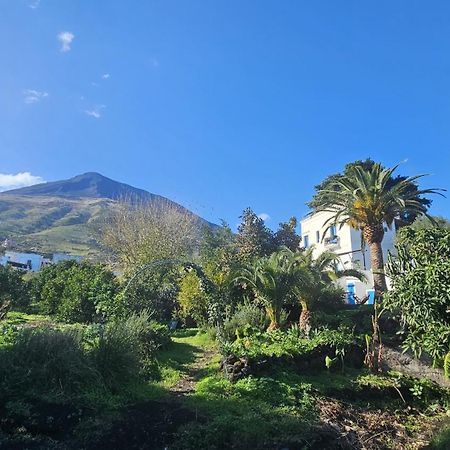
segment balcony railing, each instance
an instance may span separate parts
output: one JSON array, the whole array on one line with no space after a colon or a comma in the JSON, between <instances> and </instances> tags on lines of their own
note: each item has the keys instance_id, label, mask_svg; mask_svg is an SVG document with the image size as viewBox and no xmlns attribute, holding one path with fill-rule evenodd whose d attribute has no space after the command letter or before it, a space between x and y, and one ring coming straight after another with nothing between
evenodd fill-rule
<instances>
[{"instance_id":1,"label":"balcony railing","mask_svg":"<svg viewBox=\"0 0 450 450\"><path fill-rule=\"evenodd\" d=\"M324 245L328 247L334 247L339 246L339 237L337 236L329 236L324 239Z\"/></svg>"}]
</instances>

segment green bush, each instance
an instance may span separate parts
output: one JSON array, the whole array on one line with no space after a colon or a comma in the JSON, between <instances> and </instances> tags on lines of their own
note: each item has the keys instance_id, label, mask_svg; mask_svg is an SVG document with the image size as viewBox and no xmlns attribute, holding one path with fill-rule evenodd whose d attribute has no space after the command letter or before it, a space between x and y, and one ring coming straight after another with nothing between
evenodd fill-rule
<instances>
[{"instance_id":1,"label":"green bush","mask_svg":"<svg viewBox=\"0 0 450 450\"><path fill-rule=\"evenodd\" d=\"M108 305L114 300L118 289L118 284L113 273L100 265L92 265L88 263L78 263L74 261L66 261L61 263L44 268L32 281L32 291L34 299L38 304L42 313L56 316L59 320L70 323L76 322L87 323L95 321L104 321L107 317Z\"/></svg>"},{"instance_id":2,"label":"green bush","mask_svg":"<svg viewBox=\"0 0 450 450\"><path fill-rule=\"evenodd\" d=\"M246 302L245 303L238 305L236 311L228 318L223 322L223 337L228 341L234 341L238 336L242 336L248 329L252 329L262 331L266 329L268 325L268 321L264 310L254 303Z\"/></svg>"},{"instance_id":3,"label":"green bush","mask_svg":"<svg viewBox=\"0 0 450 450\"><path fill-rule=\"evenodd\" d=\"M11 308L26 308L30 303L29 285L23 278L25 272L8 266L6 267L0 265L0 308L4 301L10 301Z\"/></svg>"},{"instance_id":4,"label":"green bush","mask_svg":"<svg viewBox=\"0 0 450 450\"><path fill-rule=\"evenodd\" d=\"M408 228L401 230L399 236L399 242L396 246L397 256L390 255L388 259L387 272L392 282L392 289L386 293L383 299L383 305L399 317L405 332L404 348L412 350L418 356L423 350L430 355L435 362L441 362L450 349L450 317L448 310L450 303L450 229L438 228L425 229L417 231Z\"/></svg>"},{"instance_id":5,"label":"green bush","mask_svg":"<svg viewBox=\"0 0 450 450\"><path fill-rule=\"evenodd\" d=\"M137 381L140 376L149 374L150 366L157 350L170 342L168 327L150 319L149 313L145 311L139 314L134 314L125 320L121 321L110 322L98 330L98 339L91 340L91 356L97 369L108 387L114 390L120 389L121 385Z\"/></svg>"},{"instance_id":6,"label":"green bush","mask_svg":"<svg viewBox=\"0 0 450 450\"><path fill-rule=\"evenodd\" d=\"M142 272L133 278L134 274L124 279L122 285L121 300L124 309L117 314L113 310L117 303L116 301L108 306L111 311L109 315L119 318L125 314L139 313L146 310L152 311L154 319L161 321L169 321L176 309L177 301L178 287L176 278L179 277L179 272L171 267L164 266L162 267L156 267L151 270Z\"/></svg>"},{"instance_id":7,"label":"green bush","mask_svg":"<svg viewBox=\"0 0 450 450\"><path fill-rule=\"evenodd\" d=\"M270 332L257 332L238 338L235 342L231 343L225 344L223 348L224 355L233 354L239 357L248 357L254 359L263 359L269 357L292 357L308 353L321 346L343 351L356 342L356 338L351 330L345 327L335 330L323 329L314 332L310 339L304 339L297 325L285 331L277 330Z\"/></svg>"},{"instance_id":8,"label":"green bush","mask_svg":"<svg viewBox=\"0 0 450 450\"><path fill-rule=\"evenodd\" d=\"M48 329L22 329L18 333L12 344L0 348L0 397L4 400L10 400L15 398L28 399L43 397L57 399L67 399L79 394L88 386L98 385L98 379L96 369L90 365L83 348L81 334L76 332L66 332Z\"/></svg>"},{"instance_id":9,"label":"green bush","mask_svg":"<svg viewBox=\"0 0 450 450\"><path fill-rule=\"evenodd\" d=\"M128 387L147 374L146 370L157 350L169 341L167 327L151 320L147 312L140 315L134 315L122 322L114 322L103 325L96 324L88 326L72 325L61 330L46 328L26 328L17 330L4 326L0 332L0 400L10 401L16 398L25 399L53 399L61 402L86 399L94 392L117 394L126 391Z\"/></svg>"}]
</instances>

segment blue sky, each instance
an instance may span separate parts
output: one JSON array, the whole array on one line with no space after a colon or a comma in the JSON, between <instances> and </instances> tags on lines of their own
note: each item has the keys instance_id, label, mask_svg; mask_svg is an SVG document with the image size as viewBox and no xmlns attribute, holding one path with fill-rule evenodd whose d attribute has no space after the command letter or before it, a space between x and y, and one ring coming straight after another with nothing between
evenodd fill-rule
<instances>
[{"instance_id":1,"label":"blue sky","mask_svg":"<svg viewBox=\"0 0 450 450\"><path fill-rule=\"evenodd\" d=\"M270 217L266 223L272 227L294 215L299 217L307 212L305 204L313 193L313 186L329 174L341 170L346 162L370 156L388 166L404 161L398 172L404 174L431 173L423 182L424 187L450 188L450 3L446 1L286 1L185 0L173 1L57 0L0 0L0 185L12 181L4 175L31 172L24 184L40 178L51 182L91 170L178 201L213 222L223 218L234 226L246 205ZM436 198L430 213L450 216L449 200Z\"/></svg>"}]
</instances>

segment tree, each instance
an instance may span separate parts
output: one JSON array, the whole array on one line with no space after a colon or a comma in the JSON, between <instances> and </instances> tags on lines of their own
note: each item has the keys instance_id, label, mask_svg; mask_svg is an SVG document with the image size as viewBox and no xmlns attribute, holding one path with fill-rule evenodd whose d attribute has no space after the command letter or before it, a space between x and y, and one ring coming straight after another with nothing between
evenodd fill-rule
<instances>
[{"instance_id":1,"label":"tree","mask_svg":"<svg viewBox=\"0 0 450 450\"><path fill-rule=\"evenodd\" d=\"M289 249L294 252L299 250L301 241L301 236L297 234L296 230L297 224L297 220L295 217L291 217L288 222L284 222L279 224L279 228L274 236L274 246L277 248L285 247Z\"/></svg>"},{"instance_id":2,"label":"tree","mask_svg":"<svg viewBox=\"0 0 450 450\"><path fill-rule=\"evenodd\" d=\"M180 307L180 314L185 320L191 318L196 322L197 326L206 326L208 319L208 295L203 288L201 280L195 271L192 270L184 274L184 275L181 279L179 286L178 300Z\"/></svg>"},{"instance_id":3,"label":"tree","mask_svg":"<svg viewBox=\"0 0 450 450\"><path fill-rule=\"evenodd\" d=\"M39 305L41 311L46 314L54 315L60 320L71 323L76 322L89 323L95 321L102 321L106 319L111 305L115 300L115 296L118 290L118 285L114 274L101 265L92 265L86 262L80 263L73 261L65 261L60 263L46 267L33 280L32 290L35 300Z\"/></svg>"},{"instance_id":4,"label":"tree","mask_svg":"<svg viewBox=\"0 0 450 450\"><path fill-rule=\"evenodd\" d=\"M198 245L199 231L199 223L193 214L181 207L168 203L161 206L150 202L142 203L135 203L122 200L111 213L102 230L102 239L105 246L111 250L118 259L121 267L126 272L131 272L138 266L157 260L175 258L180 259L189 257Z\"/></svg>"},{"instance_id":5,"label":"tree","mask_svg":"<svg viewBox=\"0 0 450 450\"><path fill-rule=\"evenodd\" d=\"M450 221L442 216L432 216L432 221L427 217L423 216L417 218L410 226L410 228L416 231L424 229L443 228L450 229Z\"/></svg>"},{"instance_id":6,"label":"tree","mask_svg":"<svg viewBox=\"0 0 450 450\"><path fill-rule=\"evenodd\" d=\"M409 228L401 229L399 242L396 246L397 256L388 256L387 273L391 279L392 289L383 297L383 307L399 315L401 324L406 336L403 345L405 349L409 349L419 356L423 350L430 355L436 362L441 361L450 350L450 229L436 227L428 229L416 230Z\"/></svg>"},{"instance_id":7,"label":"tree","mask_svg":"<svg viewBox=\"0 0 450 450\"><path fill-rule=\"evenodd\" d=\"M241 223L238 228L238 233L236 239L236 244L238 252L238 259L243 263L248 263L256 258L269 255L274 250L273 235L270 229L265 226L264 221L253 212L250 208L246 208L241 217Z\"/></svg>"},{"instance_id":8,"label":"tree","mask_svg":"<svg viewBox=\"0 0 450 450\"><path fill-rule=\"evenodd\" d=\"M333 190L338 190L340 189L336 182L338 180L343 176L351 176L354 168L358 166L363 168L366 171L370 171L376 163L370 157L365 160L359 160L346 164L343 173L339 173L328 176L325 180L315 187L316 194L313 198L307 205L313 210L318 206L323 203L329 195L326 191L330 189ZM418 216L414 211L401 211L397 220L397 225L398 227L412 224ZM428 209L431 205L432 201L426 198L422 198L418 192L418 186L412 183L409 187L410 192L416 199L419 202ZM390 189L395 185L402 181L406 180L407 176L398 175L394 177L392 176L386 181L386 188Z\"/></svg>"},{"instance_id":9,"label":"tree","mask_svg":"<svg viewBox=\"0 0 450 450\"><path fill-rule=\"evenodd\" d=\"M333 176L323 189L319 189L311 203L314 212L324 211L332 214L325 223L329 225L336 224L341 226L346 224L362 232L362 237L370 248L374 287L378 295L386 291L386 283L384 271L384 264L381 243L384 236L384 225L391 227L397 219L404 217L417 217L421 215L427 215L427 204L422 196L428 194L437 194L440 189L431 189L419 190L416 181L424 175L409 177L394 178L393 174L397 167L386 169L379 163L366 164L358 162L347 166L343 174Z\"/></svg>"},{"instance_id":10,"label":"tree","mask_svg":"<svg viewBox=\"0 0 450 450\"><path fill-rule=\"evenodd\" d=\"M307 336L311 330L312 314L312 307L322 294L340 278L348 276L354 277L360 280L365 281L364 275L357 270L351 269L339 270L339 256L333 252L327 251L323 252L316 258L313 257L313 247L311 247L304 252L291 255L296 264L303 268L303 274L306 274L300 283L296 284L295 291L300 303L301 308L301 312L299 320L299 327Z\"/></svg>"},{"instance_id":11,"label":"tree","mask_svg":"<svg viewBox=\"0 0 450 450\"><path fill-rule=\"evenodd\" d=\"M299 265L296 259L292 257L293 253L289 249L285 248L273 253L268 257L260 257L250 264L240 270L240 274L234 279L238 282L251 289L257 301L263 305L270 321L268 332L279 328L282 308L294 291L294 287L301 283L304 278L309 277L305 268Z\"/></svg>"},{"instance_id":12,"label":"tree","mask_svg":"<svg viewBox=\"0 0 450 450\"><path fill-rule=\"evenodd\" d=\"M24 281L23 276L24 272L11 267L0 266L0 315L6 315L6 312L12 307L25 307L29 305L29 296L27 283Z\"/></svg>"}]
</instances>

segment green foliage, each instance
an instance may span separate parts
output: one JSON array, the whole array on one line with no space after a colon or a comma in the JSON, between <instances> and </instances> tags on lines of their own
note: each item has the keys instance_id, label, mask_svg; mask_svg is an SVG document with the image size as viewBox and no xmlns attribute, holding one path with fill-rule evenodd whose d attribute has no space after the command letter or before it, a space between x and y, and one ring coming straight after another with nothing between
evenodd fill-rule
<instances>
[{"instance_id":1,"label":"green foliage","mask_svg":"<svg viewBox=\"0 0 450 450\"><path fill-rule=\"evenodd\" d=\"M436 362L441 361L450 350L450 318L448 311L450 304L450 230L441 228L425 229L417 231L406 228L401 231L401 238L396 247L398 257L390 256L386 270L392 281L392 290L385 295L383 302L384 307L399 315L402 324L406 332L404 347L411 350L418 355L423 351L431 355Z\"/></svg>"},{"instance_id":2,"label":"green foliage","mask_svg":"<svg viewBox=\"0 0 450 450\"><path fill-rule=\"evenodd\" d=\"M443 365L445 377L448 379L450 379L450 352L448 352L445 356Z\"/></svg>"},{"instance_id":3,"label":"green foliage","mask_svg":"<svg viewBox=\"0 0 450 450\"><path fill-rule=\"evenodd\" d=\"M145 270L134 277L130 284L130 276L125 277L121 285L121 290L117 298L112 300L107 306L106 316L118 318L134 313L139 313L146 310L152 311L153 316L156 320L163 321L167 321L171 319L176 309L177 304L179 269L175 267L165 265L160 267L156 266L149 270Z\"/></svg>"},{"instance_id":4,"label":"green foliage","mask_svg":"<svg viewBox=\"0 0 450 450\"><path fill-rule=\"evenodd\" d=\"M71 323L76 322L87 323L105 319L110 303L114 300L118 287L114 274L101 265L92 265L88 263L78 263L74 261L67 261L44 268L33 280L32 290L34 298L42 313L54 315L60 320Z\"/></svg>"},{"instance_id":5,"label":"green foliage","mask_svg":"<svg viewBox=\"0 0 450 450\"><path fill-rule=\"evenodd\" d=\"M448 450L450 447L450 426L446 426L444 430L440 431L438 435L434 437L429 447L428 446L429 450Z\"/></svg>"},{"instance_id":6,"label":"green foliage","mask_svg":"<svg viewBox=\"0 0 450 450\"><path fill-rule=\"evenodd\" d=\"M178 300L180 308L179 314L186 320L188 318L192 318L198 326L206 326L208 318L207 316L208 310L208 295L203 289L200 278L198 276L194 271L190 271L183 276L180 282L179 287Z\"/></svg>"},{"instance_id":7,"label":"green foliage","mask_svg":"<svg viewBox=\"0 0 450 450\"><path fill-rule=\"evenodd\" d=\"M355 336L350 329L342 327L338 330L331 330L325 329L314 332L310 339L303 338L297 326L285 331L277 330L270 332L255 332L241 337L234 342L226 344L223 350L225 354L234 354L239 357L248 357L254 359L263 359L267 357L292 357L308 353L319 347L327 347L331 349L345 351L345 349L356 342Z\"/></svg>"},{"instance_id":8,"label":"green foliage","mask_svg":"<svg viewBox=\"0 0 450 450\"><path fill-rule=\"evenodd\" d=\"M47 328L4 328L0 329L0 401L10 401L18 398L27 400L45 399L60 402L89 402L90 397L98 397L97 392L106 395L123 393L134 383L147 374L147 370L158 349L168 344L169 339L167 327L152 321L147 313L134 315L124 321L107 323L107 325L67 326L62 330Z\"/></svg>"},{"instance_id":9,"label":"green foliage","mask_svg":"<svg viewBox=\"0 0 450 450\"><path fill-rule=\"evenodd\" d=\"M353 177L355 172L355 168L360 168L366 172L371 172L376 164L371 158L364 160L359 160L346 164L343 172L331 175L314 188L316 193L313 198L307 205L313 210L320 208L325 203L332 203L335 199L334 192L342 190L340 181L348 177ZM422 205L425 210L431 205L431 200L421 197L417 185L412 183L408 185L408 195ZM408 179L408 177L398 175L394 177L392 173L386 181L386 190L391 190L392 188ZM413 223L417 215L414 211L400 211L400 217L403 224L408 224ZM380 169L385 169L382 165Z\"/></svg>"},{"instance_id":10,"label":"green foliage","mask_svg":"<svg viewBox=\"0 0 450 450\"><path fill-rule=\"evenodd\" d=\"M270 322L269 329L277 329L280 325L281 314L283 305L293 297L295 291L301 286L305 284L305 281L309 276L307 269L298 263L297 254L286 248L284 248L266 257L262 257L254 261L254 263L245 267L241 268L239 276L235 278L242 286L250 288L256 299L266 310Z\"/></svg>"},{"instance_id":11,"label":"green foliage","mask_svg":"<svg viewBox=\"0 0 450 450\"><path fill-rule=\"evenodd\" d=\"M218 375L206 377L197 384L195 393L189 400L188 404L207 419L206 423L199 421L190 423L177 432L174 449L199 449L218 450L224 448L244 449L287 448L301 448L306 440L311 437L312 429L316 414L310 385L299 382L299 378L292 374L280 374L276 377L249 377L232 384Z\"/></svg>"},{"instance_id":12,"label":"green foliage","mask_svg":"<svg viewBox=\"0 0 450 450\"><path fill-rule=\"evenodd\" d=\"M86 386L99 388L97 374L84 353L81 334L76 332L65 332L48 329L22 329L16 336L12 345L0 347L0 398L5 401L17 398L28 399L43 397L55 399L61 398L68 399L80 394Z\"/></svg>"},{"instance_id":13,"label":"green foliage","mask_svg":"<svg viewBox=\"0 0 450 450\"><path fill-rule=\"evenodd\" d=\"M237 336L241 336L245 334L247 330L251 329L261 331L267 328L268 322L264 310L256 304L247 301L242 304L239 304L233 314L226 318L223 324L223 337L228 341L233 341Z\"/></svg>"},{"instance_id":14,"label":"green foliage","mask_svg":"<svg viewBox=\"0 0 450 450\"><path fill-rule=\"evenodd\" d=\"M289 249L294 252L300 250L301 237L296 231L297 223L297 219L294 217L290 217L289 221L279 224L279 228L274 236L274 247L279 249L285 247Z\"/></svg>"},{"instance_id":15,"label":"green foliage","mask_svg":"<svg viewBox=\"0 0 450 450\"><path fill-rule=\"evenodd\" d=\"M236 244L238 252L238 258L241 263L247 264L256 258L269 255L274 249L273 234L270 229L265 226L264 221L255 214L250 208L245 208L241 217L242 221L238 228L238 233L236 237Z\"/></svg>"},{"instance_id":16,"label":"green foliage","mask_svg":"<svg viewBox=\"0 0 450 450\"><path fill-rule=\"evenodd\" d=\"M30 302L30 298L29 294L28 285L23 278L24 272L8 266L0 266L0 306L6 301L10 302L10 306L14 308L23 308L28 306Z\"/></svg>"}]
</instances>

